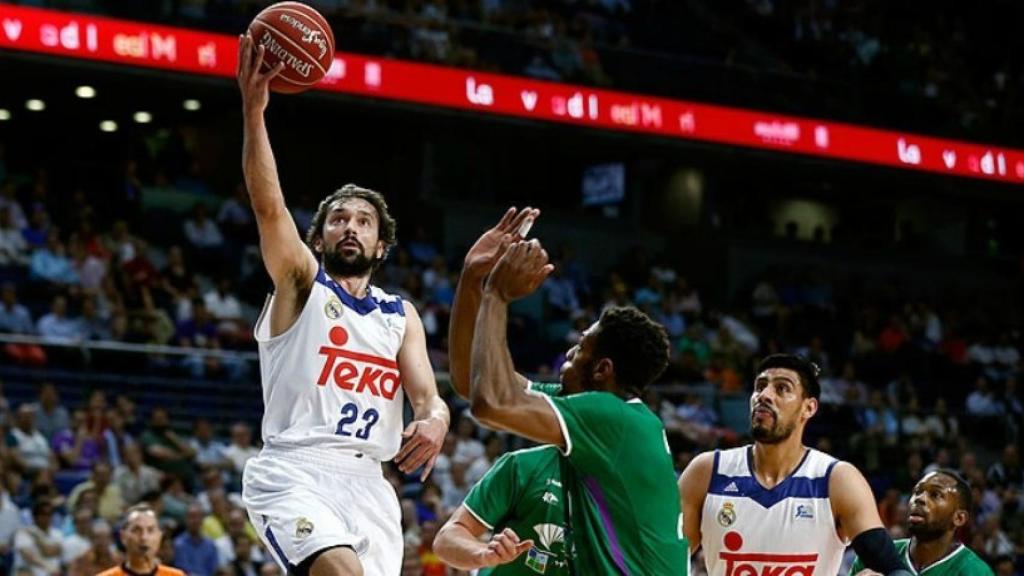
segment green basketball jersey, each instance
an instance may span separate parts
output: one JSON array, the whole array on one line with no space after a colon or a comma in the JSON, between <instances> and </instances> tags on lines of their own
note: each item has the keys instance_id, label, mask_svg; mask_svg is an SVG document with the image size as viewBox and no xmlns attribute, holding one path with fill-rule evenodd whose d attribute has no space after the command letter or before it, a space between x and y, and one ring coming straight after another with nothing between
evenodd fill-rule
<instances>
[{"instance_id":1,"label":"green basketball jersey","mask_svg":"<svg viewBox=\"0 0 1024 576\"><path fill-rule=\"evenodd\" d=\"M901 539L894 542L898 553L903 559L906 565L912 572L921 576L993 576L993 571L981 558L966 546L961 544L953 551L938 561L918 572L911 561L909 556L911 539ZM850 570L850 575L853 576L866 568L860 559L856 558Z\"/></svg>"},{"instance_id":2,"label":"green basketball jersey","mask_svg":"<svg viewBox=\"0 0 1024 576\"><path fill-rule=\"evenodd\" d=\"M622 574L652 576L686 576L688 572L688 543L683 533L680 500L670 452L662 423L639 399L627 401L607 392L586 392L562 397L546 397L557 413L566 443L565 455L562 459L562 480L569 503L567 541L573 573L577 576ZM530 388L542 393L538 385Z\"/></svg>"},{"instance_id":3,"label":"green basketball jersey","mask_svg":"<svg viewBox=\"0 0 1024 576\"><path fill-rule=\"evenodd\" d=\"M491 469L471 490L462 504L480 521L495 533L509 527L523 540L532 539L535 546L512 562L480 571L480 575L503 576L534 576L538 574L564 576L569 575L565 552L565 514L559 465L560 456L556 447L548 445L508 453L499 458Z\"/></svg>"}]
</instances>

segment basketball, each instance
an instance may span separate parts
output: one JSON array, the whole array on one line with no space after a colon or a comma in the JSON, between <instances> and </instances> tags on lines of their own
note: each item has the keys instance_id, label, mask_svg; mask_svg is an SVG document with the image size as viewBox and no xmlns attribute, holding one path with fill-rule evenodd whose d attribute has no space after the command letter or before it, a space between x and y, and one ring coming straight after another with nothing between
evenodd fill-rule
<instances>
[{"instance_id":1,"label":"basketball","mask_svg":"<svg viewBox=\"0 0 1024 576\"><path fill-rule=\"evenodd\" d=\"M329 25L324 17L310 6L297 2L286 1L271 5L258 14L249 26L249 33L256 45L265 47L263 70L269 70L282 61L286 67L271 81L270 90L281 93L298 93L309 89L321 80L330 68L334 54L334 38Z\"/></svg>"}]
</instances>

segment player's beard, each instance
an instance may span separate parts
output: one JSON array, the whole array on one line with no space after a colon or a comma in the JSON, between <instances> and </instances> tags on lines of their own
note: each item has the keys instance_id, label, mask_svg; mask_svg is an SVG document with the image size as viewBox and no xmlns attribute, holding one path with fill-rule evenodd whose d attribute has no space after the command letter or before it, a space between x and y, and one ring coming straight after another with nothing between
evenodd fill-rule
<instances>
[{"instance_id":1,"label":"player's beard","mask_svg":"<svg viewBox=\"0 0 1024 576\"><path fill-rule=\"evenodd\" d=\"M947 531L940 522L930 519L918 524L908 522L907 527L907 531L911 536L916 538L921 541L932 541L941 538Z\"/></svg>"},{"instance_id":2,"label":"player's beard","mask_svg":"<svg viewBox=\"0 0 1024 576\"><path fill-rule=\"evenodd\" d=\"M789 438L795 430L796 426L795 421L788 424L781 424L778 415L773 412L772 422L770 426L761 425L756 423L752 420L751 425L751 435L758 443L765 444L777 444L782 442Z\"/></svg>"},{"instance_id":3,"label":"player's beard","mask_svg":"<svg viewBox=\"0 0 1024 576\"><path fill-rule=\"evenodd\" d=\"M349 257L344 256L341 251L336 248L325 250L323 257L323 265L328 274L332 276L343 277L359 277L368 275L372 270L376 261L370 258L361 250L356 255Z\"/></svg>"}]
</instances>

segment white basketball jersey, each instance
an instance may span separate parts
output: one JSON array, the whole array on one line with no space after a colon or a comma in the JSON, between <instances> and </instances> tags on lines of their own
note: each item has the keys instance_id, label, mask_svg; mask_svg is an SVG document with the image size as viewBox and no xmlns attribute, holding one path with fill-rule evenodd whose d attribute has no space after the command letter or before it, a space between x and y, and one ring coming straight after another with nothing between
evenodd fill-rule
<instances>
[{"instance_id":1,"label":"white basketball jersey","mask_svg":"<svg viewBox=\"0 0 1024 576\"><path fill-rule=\"evenodd\" d=\"M400 450L404 396L396 358L404 337L406 322L402 300L373 286L365 298L357 298L349 294L320 269L306 303L294 324L282 334L270 338L270 313L274 295L269 297L254 330L258 344L265 411L262 424L262 437L267 449L309 448L326 455L339 449L349 450L383 461L389 460Z\"/></svg>"},{"instance_id":2,"label":"white basketball jersey","mask_svg":"<svg viewBox=\"0 0 1024 576\"><path fill-rule=\"evenodd\" d=\"M830 473L838 460L828 455L810 448L794 473L770 490L764 489L753 475L753 446L747 446L714 453L714 470L702 511L702 544L708 575L713 576L737 576L770 574L774 576L835 576L839 570L846 545L837 534L828 491Z\"/></svg>"}]
</instances>

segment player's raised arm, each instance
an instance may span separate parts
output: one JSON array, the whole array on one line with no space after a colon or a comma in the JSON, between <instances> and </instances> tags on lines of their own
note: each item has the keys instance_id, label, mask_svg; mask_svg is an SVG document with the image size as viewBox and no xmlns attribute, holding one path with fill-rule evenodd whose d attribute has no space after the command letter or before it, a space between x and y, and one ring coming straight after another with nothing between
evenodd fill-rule
<instances>
[{"instance_id":1,"label":"player's raised arm","mask_svg":"<svg viewBox=\"0 0 1024 576\"><path fill-rule=\"evenodd\" d=\"M466 254L462 271L458 282L450 315L449 334L449 345L450 377L453 388L458 395L469 399L471 353L477 315L480 306L484 281L511 242L522 239L528 231L530 225L539 216L540 210L528 208L518 211L513 207L508 209L497 224L483 233ZM525 387L528 380L521 377L521 385Z\"/></svg>"},{"instance_id":2,"label":"player's raised arm","mask_svg":"<svg viewBox=\"0 0 1024 576\"><path fill-rule=\"evenodd\" d=\"M484 425L496 429L509 431L541 443L551 444L564 448L566 444L556 413L549 403L540 396L527 393L522 384L522 378L516 371L506 342L508 302L528 295L536 290L553 269L545 252L537 240L515 242L506 251L487 279L478 314L472 348L470 398L472 414Z\"/></svg>"},{"instance_id":3,"label":"player's raised arm","mask_svg":"<svg viewBox=\"0 0 1024 576\"><path fill-rule=\"evenodd\" d=\"M296 286L307 286L312 283L317 267L317 261L304 243L287 208L280 185L277 170L264 119L264 112L269 101L269 82L284 69L281 63L269 71L261 71L265 50L262 45L256 47L248 34L240 38L237 78L242 97L244 130L243 157L244 177L259 230L262 257L267 270L279 294Z\"/></svg>"},{"instance_id":4,"label":"player's raised arm","mask_svg":"<svg viewBox=\"0 0 1024 576\"><path fill-rule=\"evenodd\" d=\"M414 410L413 420L403 432L404 444L394 460L402 472L408 473L425 466L420 480L425 480L430 473L443 445L450 421L449 409L438 393L433 370L429 362L426 346L426 337L422 322L415 308L411 303L403 301L407 321L405 334L397 359L405 392Z\"/></svg>"},{"instance_id":5,"label":"player's raised arm","mask_svg":"<svg viewBox=\"0 0 1024 576\"><path fill-rule=\"evenodd\" d=\"M843 461L835 465L829 480L829 493L840 536L852 540L852 546L865 566L886 576L907 576L911 574L899 556L891 538L881 521L872 491L861 473L853 466Z\"/></svg>"},{"instance_id":6,"label":"player's raised arm","mask_svg":"<svg viewBox=\"0 0 1024 576\"><path fill-rule=\"evenodd\" d=\"M460 506L453 514L446 524L439 530L433 544L433 550L442 561L459 570L474 570L511 562L534 545L532 540L521 541L518 535L512 530L508 528L494 534L491 540L486 542L480 540L489 529L471 514L465 506Z\"/></svg>"}]
</instances>

